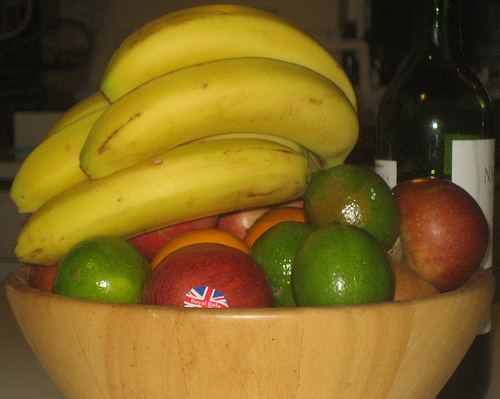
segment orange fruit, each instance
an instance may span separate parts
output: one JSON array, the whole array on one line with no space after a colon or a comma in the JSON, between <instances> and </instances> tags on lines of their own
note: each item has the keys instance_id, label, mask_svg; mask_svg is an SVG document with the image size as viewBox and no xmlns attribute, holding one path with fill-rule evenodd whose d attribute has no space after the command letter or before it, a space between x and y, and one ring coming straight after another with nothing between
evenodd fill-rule
<instances>
[{"instance_id":1,"label":"orange fruit","mask_svg":"<svg viewBox=\"0 0 500 399\"><path fill-rule=\"evenodd\" d=\"M338 223L334 223L317 229L304 239L295 256L292 266L292 289L297 306L317 306L350 305L394 300L395 279L390 259L386 251L379 241L370 233L360 227Z\"/></svg>"},{"instance_id":2,"label":"orange fruit","mask_svg":"<svg viewBox=\"0 0 500 399\"><path fill-rule=\"evenodd\" d=\"M178 235L166 242L154 256L151 262L151 268L153 269L167 256L178 249L192 244L205 243L216 243L226 245L240 250L248 254L250 254L251 249L243 240L228 232L214 228L210 228L206 229L198 229L185 232Z\"/></svg>"},{"instance_id":3,"label":"orange fruit","mask_svg":"<svg viewBox=\"0 0 500 399\"><path fill-rule=\"evenodd\" d=\"M298 248L304 239L316 229L313 226L302 222L290 221L286 221L277 224L266 231L260 236L256 240L252 247L252 258L259 264L266 274L269 280L272 289L274 300L275 307L292 307L296 306L291 287L291 277L293 260Z\"/></svg>"},{"instance_id":4,"label":"orange fruit","mask_svg":"<svg viewBox=\"0 0 500 399\"><path fill-rule=\"evenodd\" d=\"M306 222L303 208L291 206L274 208L260 216L250 228L244 238L244 240L251 248L258 237L260 237L263 233L279 223L289 221Z\"/></svg>"},{"instance_id":5,"label":"orange fruit","mask_svg":"<svg viewBox=\"0 0 500 399\"><path fill-rule=\"evenodd\" d=\"M431 283L415 271L401 262L393 259L392 264L395 276L396 286L395 291L394 300L400 300L420 298L437 294L440 292Z\"/></svg>"},{"instance_id":6,"label":"orange fruit","mask_svg":"<svg viewBox=\"0 0 500 399\"><path fill-rule=\"evenodd\" d=\"M32 265L30 268L29 281L29 285L34 288L44 291L48 292L52 292L52 289L58 267L57 263L56 265L47 266L43 265Z\"/></svg>"},{"instance_id":7,"label":"orange fruit","mask_svg":"<svg viewBox=\"0 0 500 399\"><path fill-rule=\"evenodd\" d=\"M151 272L147 261L135 247L124 239L112 236L97 236L81 241L72 248L61 261L56 273L52 293L80 298L104 301L136 304L141 302L143 285Z\"/></svg>"},{"instance_id":8,"label":"orange fruit","mask_svg":"<svg viewBox=\"0 0 500 399\"><path fill-rule=\"evenodd\" d=\"M375 236L387 250L391 248L399 235L400 217L397 201L389 186L377 173L370 169L357 165L342 164L323 170L316 171L311 177L311 181L304 196L304 210L307 221L317 227L321 227L334 222L338 222L363 228Z\"/></svg>"}]
</instances>

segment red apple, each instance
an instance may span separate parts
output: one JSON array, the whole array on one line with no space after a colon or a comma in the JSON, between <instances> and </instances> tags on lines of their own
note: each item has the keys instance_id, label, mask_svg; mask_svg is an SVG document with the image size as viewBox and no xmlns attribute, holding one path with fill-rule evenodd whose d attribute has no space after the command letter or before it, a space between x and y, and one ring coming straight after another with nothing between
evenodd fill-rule
<instances>
[{"instance_id":1,"label":"red apple","mask_svg":"<svg viewBox=\"0 0 500 399\"><path fill-rule=\"evenodd\" d=\"M174 252L161 261L149 277L143 288L143 303L149 304L185 307L226 308L273 307L273 301L272 294L268 279L263 270L249 255L235 248L216 243L199 243L184 247Z\"/></svg>"},{"instance_id":2,"label":"red apple","mask_svg":"<svg viewBox=\"0 0 500 399\"><path fill-rule=\"evenodd\" d=\"M181 223L161 229L140 235L130 239L128 241L141 252L144 257L150 262L158 250L168 241L172 238L184 232L196 229L214 228L217 222L218 217L216 216L209 217Z\"/></svg>"},{"instance_id":3,"label":"red apple","mask_svg":"<svg viewBox=\"0 0 500 399\"><path fill-rule=\"evenodd\" d=\"M220 215L219 216L216 228L233 234L241 239L245 237L247 231L254 223L257 218L271 209L273 207L259 207L232 212Z\"/></svg>"},{"instance_id":4,"label":"red apple","mask_svg":"<svg viewBox=\"0 0 500 399\"><path fill-rule=\"evenodd\" d=\"M48 292L52 292L52 288L54 283L55 277L58 267L58 265L44 266L46 265L31 265L28 282L31 287L44 291Z\"/></svg>"},{"instance_id":5,"label":"red apple","mask_svg":"<svg viewBox=\"0 0 500 399\"><path fill-rule=\"evenodd\" d=\"M403 258L406 264L430 282L441 292L449 291L457 288L467 281L480 266L486 253L489 235L487 222L480 207L470 194L462 188L448 180L433 178L421 178L402 182L392 189L398 202L401 214L400 238Z\"/></svg>"},{"instance_id":6,"label":"red apple","mask_svg":"<svg viewBox=\"0 0 500 399\"><path fill-rule=\"evenodd\" d=\"M303 208L303 198L297 198L297 199L279 204L278 206L283 206L287 207L287 206Z\"/></svg>"},{"instance_id":7,"label":"red apple","mask_svg":"<svg viewBox=\"0 0 500 399\"><path fill-rule=\"evenodd\" d=\"M247 231L254 223L257 218L268 211L276 207L277 206L270 206L247 209L228 213L220 215L217 224L217 228L231 233L242 239L245 237ZM300 198L295 200L283 203L278 206L288 206L303 207L303 199Z\"/></svg>"}]
</instances>

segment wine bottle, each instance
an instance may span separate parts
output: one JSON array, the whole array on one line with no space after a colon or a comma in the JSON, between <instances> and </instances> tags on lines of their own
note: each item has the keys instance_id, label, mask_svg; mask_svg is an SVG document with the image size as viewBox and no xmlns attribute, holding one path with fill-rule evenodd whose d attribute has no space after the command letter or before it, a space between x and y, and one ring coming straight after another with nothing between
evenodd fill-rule
<instances>
[{"instance_id":1,"label":"wine bottle","mask_svg":"<svg viewBox=\"0 0 500 399\"><path fill-rule=\"evenodd\" d=\"M494 133L496 141L500 136L500 67L494 67L490 69L489 78L487 83L485 87L490 97L493 106L494 120ZM497 144L495 147L495 161L497 171L500 167L500 146Z\"/></svg>"},{"instance_id":2,"label":"wine bottle","mask_svg":"<svg viewBox=\"0 0 500 399\"><path fill-rule=\"evenodd\" d=\"M462 50L460 18L460 3L456 0L415 0L414 24L411 51L406 63L387 87L379 105L376 126L376 142L375 169L392 187L401 181L415 177L432 176L450 179L468 191L479 203L488 220L490 231L490 247L483 263L488 270L492 265L492 238L494 175L494 118L491 102L483 85L467 64ZM491 377L490 334L490 322L486 320L483 328L455 373L437 398L481 399L486 397Z\"/></svg>"}]
</instances>

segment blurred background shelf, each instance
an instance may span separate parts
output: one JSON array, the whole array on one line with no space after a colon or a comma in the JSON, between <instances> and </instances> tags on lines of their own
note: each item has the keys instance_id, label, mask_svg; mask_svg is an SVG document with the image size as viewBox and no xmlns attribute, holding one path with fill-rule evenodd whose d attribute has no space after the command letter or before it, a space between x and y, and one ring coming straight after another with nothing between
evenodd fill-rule
<instances>
[{"instance_id":1,"label":"blurred background shelf","mask_svg":"<svg viewBox=\"0 0 500 399\"><path fill-rule=\"evenodd\" d=\"M21 165L21 162L0 161L0 181L4 181L4 184L9 183L12 181L17 172Z\"/></svg>"}]
</instances>

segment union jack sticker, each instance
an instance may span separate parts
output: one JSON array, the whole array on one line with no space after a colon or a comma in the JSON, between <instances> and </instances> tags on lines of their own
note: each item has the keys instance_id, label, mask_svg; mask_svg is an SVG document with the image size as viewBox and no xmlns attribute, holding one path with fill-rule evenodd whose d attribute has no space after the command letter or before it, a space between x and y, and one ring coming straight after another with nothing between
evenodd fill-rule
<instances>
[{"instance_id":1,"label":"union jack sticker","mask_svg":"<svg viewBox=\"0 0 500 399\"><path fill-rule=\"evenodd\" d=\"M184 307L199 308L227 308L229 307L225 298L220 292L213 288L206 286L200 286L191 289L186 295L184 301Z\"/></svg>"}]
</instances>

